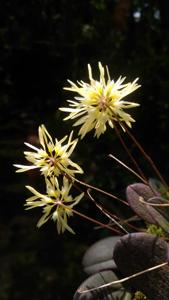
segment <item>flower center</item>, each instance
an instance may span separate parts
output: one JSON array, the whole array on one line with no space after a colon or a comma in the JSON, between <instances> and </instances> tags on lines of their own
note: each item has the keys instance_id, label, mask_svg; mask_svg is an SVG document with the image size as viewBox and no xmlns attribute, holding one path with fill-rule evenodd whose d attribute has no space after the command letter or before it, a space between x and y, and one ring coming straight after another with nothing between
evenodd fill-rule
<instances>
[{"instance_id":1,"label":"flower center","mask_svg":"<svg viewBox=\"0 0 169 300\"><path fill-rule=\"evenodd\" d=\"M53 157L49 157L49 161L51 165L51 166L55 166L56 162L55 158Z\"/></svg>"},{"instance_id":2,"label":"flower center","mask_svg":"<svg viewBox=\"0 0 169 300\"><path fill-rule=\"evenodd\" d=\"M107 98L105 96L101 95L99 98L98 103L98 107L99 105L100 110L105 111L107 107Z\"/></svg>"}]
</instances>

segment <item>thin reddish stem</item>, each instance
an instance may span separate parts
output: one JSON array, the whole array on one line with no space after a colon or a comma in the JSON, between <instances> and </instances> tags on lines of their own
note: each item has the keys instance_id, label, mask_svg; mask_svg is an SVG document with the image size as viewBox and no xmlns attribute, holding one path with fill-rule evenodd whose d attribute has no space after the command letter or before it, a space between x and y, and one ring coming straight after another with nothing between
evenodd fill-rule
<instances>
[{"instance_id":1,"label":"thin reddish stem","mask_svg":"<svg viewBox=\"0 0 169 300\"><path fill-rule=\"evenodd\" d=\"M143 172L139 166L135 159L129 150L122 137L121 136L120 132L118 128L115 123L115 122L113 123L115 131L123 147L127 153L131 160L135 166L138 172L144 180L144 181L148 182Z\"/></svg>"},{"instance_id":2,"label":"thin reddish stem","mask_svg":"<svg viewBox=\"0 0 169 300\"><path fill-rule=\"evenodd\" d=\"M146 159L150 164L158 177L163 184L167 189L168 190L169 188L167 183L161 174L154 162L151 158L144 150L140 143L138 141L130 131L127 127L128 126L123 125L128 135L132 140L135 144Z\"/></svg>"},{"instance_id":3,"label":"thin reddish stem","mask_svg":"<svg viewBox=\"0 0 169 300\"><path fill-rule=\"evenodd\" d=\"M72 212L78 215L83 218L88 220L89 221L98 225L102 227L110 230L119 234L121 234L117 229L113 228L112 227L101 222L94 219L79 212L73 209L71 209Z\"/></svg>"},{"instance_id":4,"label":"thin reddish stem","mask_svg":"<svg viewBox=\"0 0 169 300\"><path fill-rule=\"evenodd\" d=\"M106 209L101 206L103 205L98 204L92 196L91 197L90 191L88 188L87 194L91 201L92 200L93 202L100 211L112 221L112 223L113 223L126 233L128 234L128 231L114 218Z\"/></svg>"},{"instance_id":5,"label":"thin reddish stem","mask_svg":"<svg viewBox=\"0 0 169 300\"><path fill-rule=\"evenodd\" d=\"M107 196L117 200L126 205L126 206L130 206L129 205L127 202L116 196L101 189L86 183L79 180L75 178L74 179L74 180L87 188L89 188L101 193Z\"/></svg>"}]
</instances>

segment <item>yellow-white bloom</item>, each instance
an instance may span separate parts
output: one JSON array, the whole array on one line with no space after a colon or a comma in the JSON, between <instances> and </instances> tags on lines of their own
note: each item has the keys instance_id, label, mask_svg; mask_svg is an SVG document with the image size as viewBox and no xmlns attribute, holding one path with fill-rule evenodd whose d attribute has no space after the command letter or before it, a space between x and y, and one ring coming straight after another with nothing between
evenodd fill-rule
<instances>
[{"instance_id":1,"label":"yellow-white bloom","mask_svg":"<svg viewBox=\"0 0 169 300\"><path fill-rule=\"evenodd\" d=\"M28 143L24 143L29 147L35 151L29 151L24 152L26 159L32 164L28 166L26 165L14 165L19 169L15 172L22 172L34 169L39 168L42 174L46 176L50 176L53 175L57 176L61 174L64 175L65 173L69 175L74 177L74 173L83 173L83 171L78 164L75 163L69 158L73 151L79 139L72 140L73 131L70 136L66 136L62 139L59 142L56 138L54 142L44 125L39 126L39 141L41 146L42 147L38 148ZM63 143L67 140L67 143Z\"/></svg>"},{"instance_id":2,"label":"yellow-white bloom","mask_svg":"<svg viewBox=\"0 0 169 300\"><path fill-rule=\"evenodd\" d=\"M66 229L72 233L75 233L67 223L67 218L73 215L73 211L72 210L75 205L77 205L84 195L84 192L74 198L69 194L70 190L72 186L66 177L63 177L63 185L60 190L58 181L56 177L52 176L49 181L46 177L46 194L42 194L37 191L31 186L27 186L27 189L33 193L34 195L26 200L26 209L30 209L38 207L41 207L43 211L43 214L37 224L37 227L40 227L50 219L53 219L53 221L57 222L57 227L58 233L63 233Z\"/></svg>"},{"instance_id":3,"label":"yellow-white bloom","mask_svg":"<svg viewBox=\"0 0 169 300\"><path fill-rule=\"evenodd\" d=\"M71 86L64 89L74 92L80 95L80 97L74 97L75 100L68 100L70 107L64 107L59 109L70 114L63 120L74 119L79 118L74 124L75 127L81 125L79 132L79 136L80 134L82 139L87 133L93 129L95 129L95 136L99 137L103 133L105 132L107 123L113 129L115 121L119 122L122 127L123 122L127 124L131 128L131 122L135 121L130 115L123 110L138 106L140 104L134 102L124 101L123 98L134 91L141 86L136 83L138 79L137 77L133 82L123 83L125 79L121 77L116 81L110 79L109 71L106 66L107 80L106 82L105 75L105 70L101 63L99 62L100 77L99 81L93 79L91 66L89 64L88 67L89 77L90 83L86 83L81 81L76 84L68 80Z\"/></svg>"}]
</instances>

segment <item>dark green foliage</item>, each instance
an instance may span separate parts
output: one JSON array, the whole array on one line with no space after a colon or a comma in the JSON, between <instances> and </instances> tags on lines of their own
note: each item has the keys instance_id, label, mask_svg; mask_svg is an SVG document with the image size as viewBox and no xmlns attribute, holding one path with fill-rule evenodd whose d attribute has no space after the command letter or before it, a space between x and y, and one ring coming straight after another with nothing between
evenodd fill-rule
<instances>
[{"instance_id":1,"label":"dark green foliage","mask_svg":"<svg viewBox=\"0 0 169 300\"><path fill-rule=\"evenodd\" d=\"M48 245L45 251L50 255L57 256L58 260L56 264L49 263L43 264L43 254L42 260L38 261L37 246L46 244L46 238L55 239L55 234L50 236L50 227L44 235L34 229L38 215L29 222L31 217L26 217L24 226L20 220L20 214L23 218L29 214L23 210L24 200L27 196L23 185L42 186L38 176L32 174L19 176L14 173L13 163L23 162L22 154L24 141L36 141L37 128L39 124L45 123L54 134L60 137L70 129L70 124L66 125L61 122L62 117L61 113L56 114L57 109L65 99L70 97L67 92L63 92L62 88L66 83L67 78L74 80L87 79L86 63L91 63L93 67L95 76L97 76L97 61L101 61L109 66L111 76L116 79L121 75L126 75L128 80L132 80L139 75L142 88L131 98L140 102L142 106L135 113L136 123L133 130L146 149L157 161L163 173L167 176L169 171L169 146L168 142L169 112L168 96L169 92L169 20L168 16L169 6L168 0L146 1L138 1L88 0L84 1L74 0L35 0L23 1L2 0L0 4L0 43L1 47L0 64L1 83L0 98L0 152L1 180L0 191L1 199L0 226L3 237L0 243L1 255L1 274L0 299L5 300L36 299L49 300L47 299L67 300L72 299L73 292L79 283L76 258L80 258L83 247L92 239L91 224L83 223L79 237L81 245L77 246L76 241L72 242L64 237L57 240L66 251L58 248L58 244ZM106 156L111 152L124 160L126 156L119 146L113 133L109 131L107 136L98 141L94 141L90 135L82 144L78 158L87 171L86 179L94 184L112 191L123 196L125 186L130 183L133 177L110 161ZM11 229L14 220L18 220L19 228L30 226L22 237L23 249L15 249L15 242L18 237L18 232L15 226ZM132 153L138 156L134 147L129 143ZM84 209L88 213L89 204L85 202ZM77 219L77 223L73 221L78 228L82 220ZM106 234L97 230L94 236ZM122 210L117 204L114 213ZM136 19L136 12L141 13L140 19ZM112 202L107 204L113 211ZM144 169L150 171L147 166L143 164ZM139 157L140 163L144 161ZM73 255L76 247L75 258ZM107 199L102 199L107 203ZM24 249L28 246L29 250Z\"/></svg>"}]
</instances>

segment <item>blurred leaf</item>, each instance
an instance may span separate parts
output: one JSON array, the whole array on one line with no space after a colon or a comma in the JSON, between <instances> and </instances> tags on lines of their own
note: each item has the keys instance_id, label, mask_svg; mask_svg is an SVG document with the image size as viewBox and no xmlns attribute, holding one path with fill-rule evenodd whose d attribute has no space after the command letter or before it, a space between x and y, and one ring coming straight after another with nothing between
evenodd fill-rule
<instances>
[{"instance_id":1,"label":"blurred leaf","mask_svg":"<svg viewBox=\"0 0 169 300\"><path fill-rule=\"evenodd\" d=\"M151 187L152 185L153 190L157 191L162 197L168 197L169 200L169 190L168 192L166 188L158 179L150 178L149 181Z\"/></svg>"},{"instance_id":2,"label":"blurred leaf","mask_svg":"<svg viewBox=\"0 0 169 300\"><path fill-rule=\"evenodd\" d=\"M120 237L116 236L112 237L109 237L102 239L98 241L88 248L88 249L84 255L82 264L83 264L84 271L88 274L93 274L98 272L101 271L109 269L116 269L116 266L113 259L113 251L117 241L118 241Z\"/></svg>"},{"instance_id":3,"label":"blurred leaf","mask_svg":"<svg viewBox=\"0 0 169 300\"><path fill-rule=\"evenodd\" d=\"M73 300L130 300L132 299L130 294L129 293L125 291L121 284L118 284L111 286L99 289L85 293L79 293L79 290L83 291L89 289L93 288L98 287L104 284L118 280L118 279L114 272L110 271L102 271L104 272L97 273L91 276L82 283L76 292L73 298Z\"/></svg>"}]
</instances>

